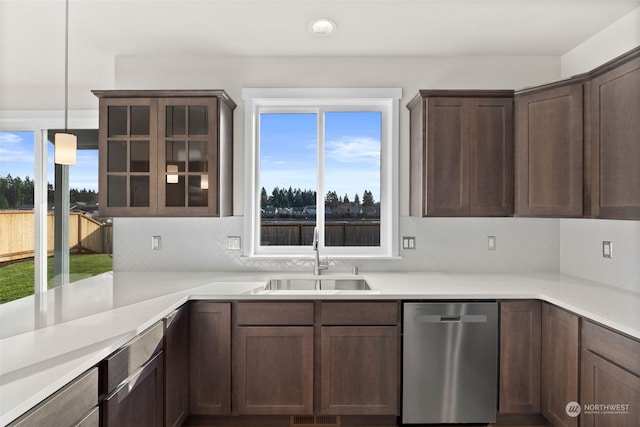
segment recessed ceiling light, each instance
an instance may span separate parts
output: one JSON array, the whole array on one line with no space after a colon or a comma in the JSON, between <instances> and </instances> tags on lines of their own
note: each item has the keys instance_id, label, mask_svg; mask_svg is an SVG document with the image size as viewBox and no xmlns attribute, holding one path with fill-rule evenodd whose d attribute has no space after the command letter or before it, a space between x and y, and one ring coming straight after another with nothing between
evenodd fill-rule
<instances>
[{"instance_id":1,"label":"recessed ceiling light","mask_svg":"<svg viewBox=\"0 0 640 427\"><path fill-rule=\"evenodd\" d=\"M337 27L336 23L332 20L327 18L321 18L312 21L309 25L309 28L312 33L319 36L326 36L334 32Z\"/></svg>"}]
</instances>

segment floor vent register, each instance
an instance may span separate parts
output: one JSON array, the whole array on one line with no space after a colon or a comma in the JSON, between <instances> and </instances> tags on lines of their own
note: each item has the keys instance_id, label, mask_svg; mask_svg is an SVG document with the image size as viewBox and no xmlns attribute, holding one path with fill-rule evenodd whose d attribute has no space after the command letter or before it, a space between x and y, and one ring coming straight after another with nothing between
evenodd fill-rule
<instances>
[{"instance_id":1,"label":"floor vent register","mask_svg":"<svg viewBox=\"0 0 640 427\"><path fill-rule=\"evenodd\" d=\"M340 426L340 416L292 416L290 420L290 427L333 427Z\"/></svg>"}]
</instances>

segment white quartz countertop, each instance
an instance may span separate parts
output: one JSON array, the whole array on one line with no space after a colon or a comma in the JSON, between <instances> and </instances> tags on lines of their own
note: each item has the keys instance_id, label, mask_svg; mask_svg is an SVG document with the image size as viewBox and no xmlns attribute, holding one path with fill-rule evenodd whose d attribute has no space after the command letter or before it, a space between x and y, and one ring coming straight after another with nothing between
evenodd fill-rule
<instances>
[{"instance_id":1,"label":"white quartz countertop","mask_svg":"<svg viewBox=\"0 0 640 427\"><path fill-rule=\"evenodd\" d=\"M299 299L390 299L409 300L538 299L549 302L640 340L640 294L558 273L520 274L456 274L411 272L363 273L358 276L368 281L374 292L333 291L327 292L320 291L255 293L271 277L284 277L288 275L274 272L225 272L171 273L122 272L108 273L34 296L0 305L0 425L4 426L40 402L188 300L276 300ZM290 273L291 277L302 273Z\"/></svg>"}]
</instances>

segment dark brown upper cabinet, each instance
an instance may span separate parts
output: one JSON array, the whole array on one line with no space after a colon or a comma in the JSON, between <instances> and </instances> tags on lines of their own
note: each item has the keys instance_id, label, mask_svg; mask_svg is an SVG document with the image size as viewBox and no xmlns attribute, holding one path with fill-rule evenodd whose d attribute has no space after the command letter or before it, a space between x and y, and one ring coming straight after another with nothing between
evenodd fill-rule
<instances>
[{"instance_id":1,"label":"dark brown upper cabinet","mask_svg":"<svg viewBox=\"0 0 640 427\"><path fill-rule=\"evenodd\" d=\"M583 90L581 78L516 92L515 98L515 215L520 216L551 217L581 217L583 213Z\"/></svg>"},{"instance_id":2,"label":"dark brown upper cabinet","mask_svg":"<svg viewBox=\"0 0 640 427\"><path fill-rule=\"evenodd\" d=\"M589 80L585 85L586 97L586 148L590 157L589 167L590 178L587 183L590 188L590 216L598 218L627 219L640 219L640 47L592 71Z\"/></svg>"},{"instance_id":3,"label":"dark brown upper cabinet","mask_svg":"<svg viewBox=\"0 0 640 427\"><path fill-rule=\"evenodd\" d=\"M222 90L189 90L167 91L110 90L93 92L99 99L99 196L100 214L105 216L232 216L232 139L234 102Z\"/></svg>"},{"instance_id":4,"label":"dark brown upper cabinet","mask_svg":"<svg viewBox=\"0 0 640 427\"><path fill-rule=\"evenodd\" d=\"M510 216L513 212L513 90L487 91L422 90L407 106L410 111L410 215L415 216Z\"/></svg>"}]
</instances>

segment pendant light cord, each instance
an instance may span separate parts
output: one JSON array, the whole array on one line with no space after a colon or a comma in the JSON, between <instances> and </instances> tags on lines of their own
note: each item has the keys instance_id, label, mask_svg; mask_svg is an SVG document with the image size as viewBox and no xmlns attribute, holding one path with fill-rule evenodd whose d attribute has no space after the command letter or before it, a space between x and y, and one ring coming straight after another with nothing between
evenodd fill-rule
<instances>
[{"instance_id":1,"label":"pendant light cord","mask_svg":"<svg viewBox=\"0 0 640 427\"><path fill-rule=\"evenodd\" d=\"M68 74L69 64L69 47L68 49L69 41L69 0L65 0L65 73L65 85L64 83L65 99L64 122L65 134L68 130L68 100L69 96L68 91L68 82L69 78Z\"/></svg>"}]
</instances>

